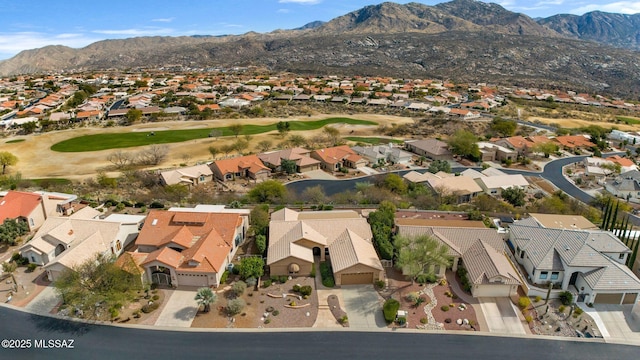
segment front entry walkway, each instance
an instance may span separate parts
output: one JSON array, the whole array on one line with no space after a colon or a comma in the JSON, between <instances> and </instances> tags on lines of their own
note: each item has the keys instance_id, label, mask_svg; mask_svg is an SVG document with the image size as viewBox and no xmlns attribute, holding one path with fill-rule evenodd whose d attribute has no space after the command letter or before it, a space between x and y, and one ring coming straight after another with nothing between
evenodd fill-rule
<instances>
[{"instance_id":1,"label":"front entry walkway","mask_svg":"<svg viewBox=\"0 0 640 360\"><path fill-rule=\"evenodd\" d=\"M483 313L488 327L489 332L505 334L526 334L526 333L518 316L517 310L508 297L492 297L490 298L478 298Z\"/></svg>"},{"instance_id":2,"label":"front entry walkway","mask_svg":"<svg viewBox=\"0 0 640 360\"><path fill-rule=\"evenodd\" d=\"M197 313L198 308L195 300L194 299L197 291L174 290L168 299L165 299L166 304L163 308L161 313L155 323L156 326L177 327L190 327Z\"/></svg>"},{"instance_id":3,"label":"front entry walkway","mask_svg":"<svg viewBox=\"0 0 640 360\"><path fill-rule=\"evenodd\" d=\"M350 328L373 329L385 328L386 324L382 310L383 304L383 300L374 288L372 284L367 285L342 285L341 290L345 305L345 310L347 314Z\"/></svg>"}]
</instances>

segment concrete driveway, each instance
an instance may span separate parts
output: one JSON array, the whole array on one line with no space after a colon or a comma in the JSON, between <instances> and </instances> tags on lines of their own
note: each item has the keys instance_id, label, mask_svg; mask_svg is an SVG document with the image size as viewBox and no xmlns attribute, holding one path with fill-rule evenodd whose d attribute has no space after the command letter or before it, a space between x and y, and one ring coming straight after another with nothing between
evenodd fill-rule
<instances>
[{"instance_id":1,"label":"concrete driveway","mask_svg":"<svg viewBox=\"0 0 640 360\"><path fill-rule=\"evenodd\" d=\"M386 325L382 311L383 300L379 295L372 285L346 285L341 287L342 296L344 301L345 308L348 318L350 328L373 329L384 328Z\"/></svg>"},{"instance_id":2,"label":"concrete driveway","mask_svg":"<svg viewBox=\"0 0 640 360\"><path fill-rule=\"evenodd\" d=\"M25 309L30 312L38 314L50 314L54 307L62 301L62 299L58 293L56 292L55 287L51 285L46 287L34 298L25 306Z\"/></svg>"},{"instance_id":3,"label":"concrete driveway","mask_svg":"<svg viewBox=\"0 0 640 360\"><path fill-rule=\"evenodd\" d=\"M198 309L196 301L194 299L197 291L174 290L169 298L164 300L167 302L155 323L156 326L177 327L190 327L192 322L196 315Z\"/></svg>"},{"instance_id":4,"label":"concrete driveway","mask_svg":"<svg viewBox=\"0 0 640 360\"><path fill-rule=\"evenodd\" d=\"M314 170L306 172L303 174L307 176L311 179L322 180L336 180L338 179L334 176L322 170Z\"/></svg>"},{"instance_id":5,"label":"concrete driveway","mask_svg":"<svg viewBox=\"0 0 640 360\"><path fill-rule=\"evenodd\" d=\"M478 298L479 302L490 332L494 333L511 334L526 334L517 313L518 309L512 303L509 298L503 297L492 297L488 298Z\"/></svg>"},{"instance_id":6,"label":"concrete driveway","mask_svg":"<svg viewBox=\"0 0 640 360\"><path fill-rule=\"evenodd\" d=\"M636 344L640 344L640 321L632 318L632 309L633 305L615 305L595 304L594 308L597 315L593 314L592 309L588 309L588 313L596 322L603 337ZM605 329L602 329L603 325Z\"/></svg>"}]
</instances>

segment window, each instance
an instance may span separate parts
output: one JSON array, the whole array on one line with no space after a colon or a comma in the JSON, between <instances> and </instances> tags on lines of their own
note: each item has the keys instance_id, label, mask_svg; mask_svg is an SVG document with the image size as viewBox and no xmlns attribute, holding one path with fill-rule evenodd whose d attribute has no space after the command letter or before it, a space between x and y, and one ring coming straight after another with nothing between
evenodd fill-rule
<instances>
[{"instance_id":1,"label":"window","mask_svg":"<svg viewBox=\"0 0 640 360\"><path fill-rule=\"evenodd\" d=\"M199 179L200 182L204 182L205 180L205 176L203 175L201 175Z\"/></svg>"},{"instance_id":2,"label":"window","mask_svg":"<svg viewBox=\"0 0 640 360\"><path fill-rule=\"evenodd\" d=\"M522 251L520 254L520 258L523 259L525 254L525 251Z\"/></svg>"},{"instance_id":3,"label":"window","mask_svg":"<svg viewBox=\"0 0 640 360\"><path fill-rule=\"evenodd\" d=\"M35 224L33 218L30 218L29 221L31 226L34 226Z\"/></svg>"},{"instance_id":4,"label":"window","mask_svg":"<svg viewBox=\"0 0 640 360\"><path fill-rule=\"evenodd\" d=\"M36 260L34 256L32 254L31 257L31 261L32 263L36 263Z\"/></svg>"},{"instance_id":5,"label":"window","mask_svg":"<svg viewBox=\"0 0 640 360\"><path fill-rule=\"evenodd\" d=\"M620 260L624 259L625 255L626 254L619 254L619 258Z\"/></svg>"},{"instance_id":6,"label":"window","mask_svg":"<svg viewBox=\"0 0 640 360\"><path fill-rule=\"evenodd\" d=\"M117 240L116 243L116 247L117 251L119 251L123 248L122 247L120 240Z\"/></svg>"},{"instance_id":7,"label":"window","mask_svg":"<svg viewBox=\"0 0 640 360\"><path fill-rule=\"evenodd\" d=\"M540 273L540 277L538 277L542 280L546 280L548 276L548 272L546 271L544 271Z\"/></svg>"},{"instance_id":8,"label":"window","mask_svg":"<svg viewBox=\"0 0 640 360\"><path fill-rule=\"evenodd\" d=\"M551 275L551 280L558 280L559 276L559 272L552 272Z\"/></svg>"}]
</instances>

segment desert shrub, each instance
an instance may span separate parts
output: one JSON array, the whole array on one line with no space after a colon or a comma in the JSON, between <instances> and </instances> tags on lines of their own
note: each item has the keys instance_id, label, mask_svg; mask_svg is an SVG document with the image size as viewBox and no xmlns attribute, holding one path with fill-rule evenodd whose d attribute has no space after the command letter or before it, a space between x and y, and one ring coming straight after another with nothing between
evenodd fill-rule
<instances>
[{"instance_id":1,"label":"desert shrub","mask_svg":"<svg viewBox=\"0 0 640 360\"><path fill-rule=\"evenodd\" d=\"M584 312L581 308L577 307L576 307L574 311L574 314L578 316L582 314Z\"/></svg>"},{"instance_id":2,"label":"desert shrub","mask_svg":"<svg viewBox=\"0 0 640 360\"><path fill-rule=\"evenodd\" d=\"M268 288L267 287L271 286L272 282L270 279L265 280L262 284L263 289L264 288Z\"/></svg>"},{"instance_id":3,"label":"desert shrub","mask_svg":"<svg viewBox=\"0 0 640 360\"><path fill-rule=\"evenodd\" d=\"M313 265L311 270L310 275L311 278L315 278L316 276L316 269L315 265Z\"/></svg>"},{"instance_id":4,"label":"desert shrub","mask_svg":"<svg viewBox=\"0 0 640 360\"><path fill-rule=\"evenodd\" d=\"M343 315L343 316L338 319L338 320L340 324L344 324L348 322L348 318L347 315Z\"/></svg>"},{"instance_id":5,"label":"desert shrub","mask_svg":"<svg viewBox=\"0 0 640 360\"><path fill-rule=\"evenodd\" d=\"M232 287L232 293L237 297L241 296L243 294L247 287L247 285L246 283L242 281L237 281L239 282L234 283Z\"/></svg>"},{"instance_id":6,"label":"desert shrub","mask_svg":"<svg viewBox=\"0 0 640 360\"><path fill-rule=\"evenodd\" d=\"M518 301L518 306L521 308L519 309L524 309L528 307L531 303L531 301L529 297L523 296L524 297L520 297Z\"/></svg>"},{"instance_id":7,"label":"desert shrub","mask_svg":"<svg viewBox=\"0 0 640 360\"><path fill-rule=\"evenodd\" d=\"M376 280L375 283L375 287L378 289L383 289L385 286L385 282L382 280Z\"/></svg>"},{"instance_id":8,"label":"desert shrub","mask_svg":"<svg viewBox=\"0 0 640 360\"><path fill-rule=\"evenodd\" d=\"M264 310L269 313L270 313L274 311L275 310L273 306L269 306Z\"/></svg>"},{"instance_id":9,"label":"desert shrub","mask_svg":"<svg viewBox=\"0 0 640 360\"><path fill-rule=\"evenodd\" d=\"M407 321L406 317L402 316L400 317L398 317L397 321L398 325L405 325Z\"/></svg>"},{"instance_id":10,"label":"desert shrub","mask_svg":"<svg viewBox=\"0 0 640 360\"><path fill-rule=\"evenodd\" d=\"M28 271L31 272L35 271L37 267L37 264L33 263L29 263L27 266Z\"/></svg>"},{"instance_id":11,"label":"desert shrub","mask_svg":"<svg viewBox=\"0 0 640 360\"><path fill-rule=\"evenodd\" d=\"M162 202L154 201L149 206L149 208L156 209L162 209L164 208L164 204L160 203Z\"/></svg>"},{"instance_id":12,"label":"desert shrub","mask_svg":"<svg viewBox=\"0 0 640 360\"><path fill-rule=\"evenodd\" d=\"M564 305L560 305L562 306L559 306L558 311L560 312L564 312L566 308Z\"/></svg>"},{"instance_id":13,"label":"desert shrub","mask_svg":"<svg viewBox=\"0 0 640 360\"><path fill-rule=\"evenodd\" d=\"M573 301L573 295L571 292L567 291L564 291L559 294L559 298L562 304L566 306L571 305L571 304Z\"/></svg>"},{"instance_id":14,"label":"desert shrub","mask_svg":"<svg viewBox=\"0 0 640 360\"><path fill-rule=\"evenodd\" d=\"M297 293L300 292L301 286L297 284L293 286L292 290Z\"/></svg>"},{"instance_id":15,"label":"desert shrub","mask_svg":"<svg viewBox=\"0 0 640 360\"><path fill-rule=\"evenodd\" d=\"M264 253L266 249L266 236L261 234L257 235L256 234L255 240L256 246L259 254L264 254Z\"/></svg>"},{"instance_id":16,"label":"desert shrub","mask_svg":"<svg viewBox=\"0 0 640 360\"><path fill-rule=\"evenodd\" d=\"M397 314L398 309L400 308L400 304L397 300L393 299L390 299L386 300L383 306L383 311L385 320L387 323L391 323L394 321Z\"/></svg>"},{"instance_id":17,"label":"desert shrub","mask_svg":"<svg viewBox=\"0 0 640 360\"><path fill-rule=\"evenodd\" d=\"M223 284L227 282L227 277L228 279L229 272L225 270L222 275L220 280L220 284Z\"/></svg>"},{"instance_id":18,"label":"desert shrub","mask_svg":"<svg viewBox=\"0 0 640 360\"><path fill-rule=\"evenodd\" d=\"M117 318L119 315L119 311L115 308L113 307L109 309L109 312L112 319Z\"/></svg>"},{"instance_id":19,"label":"desert shrub","mask_svg":"<svg viewBox=\"0 0 640 360\"><path fill-rule=\"evenodd\" d=\"M419 295L417 292L411 292L405 296L406 300L412 303L415 303L420 296Z\"/></svg>"},{"instance_id":20,"label":"desert shrub","mask_svg":"<svg viewBox=\"0 0 640 360\"><path fill-rule=\"evenodd\" d=\"M274 310L272 313L273 316L278 316L279 315L279 311L278 310Z\"/></svg>"},{"instance_id":21,"label":"desert shrub","mask_svg":"<svg viewBox=\"0 0 640 360\"><path fill-rule=\"evenodd\" d=\"M309 296L312 292L312 287L308 285L307 285L300 287L300 294L304 296Z\"/></svg>"},{"instance_id":22,"label":"desert shrub","mask_svg":"<svg viewBox=\"0 0 640 360\"><path fill-rule=\"evenodd\" d=\"M268 324L272 321L268 318L264 320L264 324Z\"/></svg>"},{"instance_id":23,"label":"desert shrub","mask_svg":"<svg viewBox=\"0 0 640 360\"><path fill-rule=\"evenodd\" d=\"M240 298L236 298L229 301L226 307L226 310L229 315L236 315L240 313L245 306L245 302L244 300Z\"/></svg>"},{"instance_id":24,"label":"desert shrub","mask_svg":"<svg viewBox=\"0 0 640 360\"><path fill-rule=\"evenodd\" d=\"M297 306L297 303L295 301L291 301L289 305L292 306Z\"/></svg>"},{"instance_id":25,"label":"desert shrub","mask_svg":"<svg viewBox=\"0 0 640 360\"><path fill-rule=\"evenodd\" d=\"M159 307L159 304L154 302L154 303L149 304L142 306L141 311L146 314L151 312L155 310Z\"/></svg>"},{"instance_id":26,"label":"desert shrub","mask_svg":"<svg viewBox=\"0 0 640 360\"><path fill-rule=\"evenodd\" d=\"M156 294L152 296L152 300L155 301L159 300L160 296L159 298L159 295Z\"/></svg>"},{"instance_id":27,"label":"desert shrub","mask_svg":"<svg viewBox=\"0 0 640 360\"><path fill-rule=\"evenodd\" d=\"M443 321L446 323L451 323L452 321L452 319L451 318L447 318Z\"/></svg>"},{"instance_id":28,"label":"desert shrub","mask_svg":"<svg viewBox=\"0 0 640 360\"><path fill-rule=\"evenodd\" d=\"M462 267L458 267L457 274L460 278L462 286L464 291L469 292L471 291L472 285L468 278L468 274L466 269L465 268L461 266Z\"/></svg>"},{"instance_id":29,"label":"desert shrub","mask_svg":"<svg viewBox=\"0 0 640 360\"><path fill-rule=\"evenodd\" d=\"M326 287L331 287L335 286L335 282L330 264L326 262L322 262L320 265L320 269L322 280L322 284Z\"/></svg>"},{"instance_id":30,"label":"desert shrub","mask_svg":"<svg viewBox=\"0 0 640 360\"><path fill-rule=\"evenodd\" d=\"M447 305L443 305L442 307L441 305L441 310L445 312L449 311L450 307Z\"/></svg>"},{"instance_id":31,"label":"desert shrub","mask_svg":"<svg viewBox=\"0 0 640 360\"><path fill-rule=\"evenodd\" d=\"M239 275L240 271L240 270L239 266L235 266L231 269L231 273L234 275Z\"/></svg>"},{"instance_id":32,"label":"desert shrub","mask_svg":"<svg viewBox=\"0 0 640 360\"><path fill-rule=\"evenodd\" d=\"M447 285L447 280L443 278L443 280L442 278L439 282L439 285L443 286Z\"/></svg>"},{"instance_id":33,"label":"desert shrub","mask_svg":"<svg viewBox=\"0 0 640 360\"><path fill-rule=\"evenodd\" d=\"M418 284L435 283L437 280L437 276L434 274L430 273L428 274L422 274L417 276L416 278L416 282L420 283Z\"/></svg>"},{"instance_id":34,"label":"desert shrub","mask_svg":"<svg viewBox=\"0 0 640 360\"><path fill-rule=\"evenodd\" d=\"M537 296L534 298L534 302L537 303L541 301L541 296Z\"/></svg>"},{"instance_id":35,"label":"desert shrub","mask_svg":"<svg viewBox=\"0 0 640 360\"><path fill-rule=\"evenodd\" d=\"M253 277L251 277L245 280L247 287L254 287L257 283L257 279Z\"/></svg>"},{"instance_id":36,"label":"desert shrub","mask_svg":"<svg viewBox=\"0 0 640 360\"><path fill-rule=\"evenodd\" d=\"M427 324L428 322L428 318L424 317L423 316L420 320L420 323L423 324Z\"/></svg>"},{"instance_id":37,"label":"desert shrub","mask_svg":"<svg viewBox=\"0 0 640 360\"><path fill-rule=\"evenodd\" d=\"M285 275L283 275L279 277L279 282L282 284L286 283L288 279L289 278Z\"/></svg>"}]
</instances>

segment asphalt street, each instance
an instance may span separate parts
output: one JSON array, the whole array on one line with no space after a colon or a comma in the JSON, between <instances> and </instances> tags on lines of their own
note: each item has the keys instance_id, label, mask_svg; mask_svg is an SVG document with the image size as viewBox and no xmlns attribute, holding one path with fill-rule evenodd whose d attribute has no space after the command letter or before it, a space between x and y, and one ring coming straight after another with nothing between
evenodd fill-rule
<instances>
[{"instance_id":1,"label":"asphalt street","mask_svg":"<svg viewBox=\"0 0 640 360\"><path fill-rule=\"evenodd\" d=\"M631 359L637 356L638 348L630 345L607 344L599 341L562 341L534 338L485 336L394 331L370 332L344 331L309 331L281 332L259 329L254 332L240 331L214 331L210 332L149 330L140 328L97 325L80 323L21 312L2 305L0 309L0 337L4 346L0 351L0 359L129 359L198 359L202 358L249 359L364 359L401 358L459 359L472 357L477 360L512 359L520 360L550 358L555 360L574 359ZM60 345L64 339L67 345L73 340L72 348L43 348L41 340L57 340ZM8 349L7 342L16 346L15 340L22 340L19 344L26 348Z\"/></svg>"}]
</instances>

